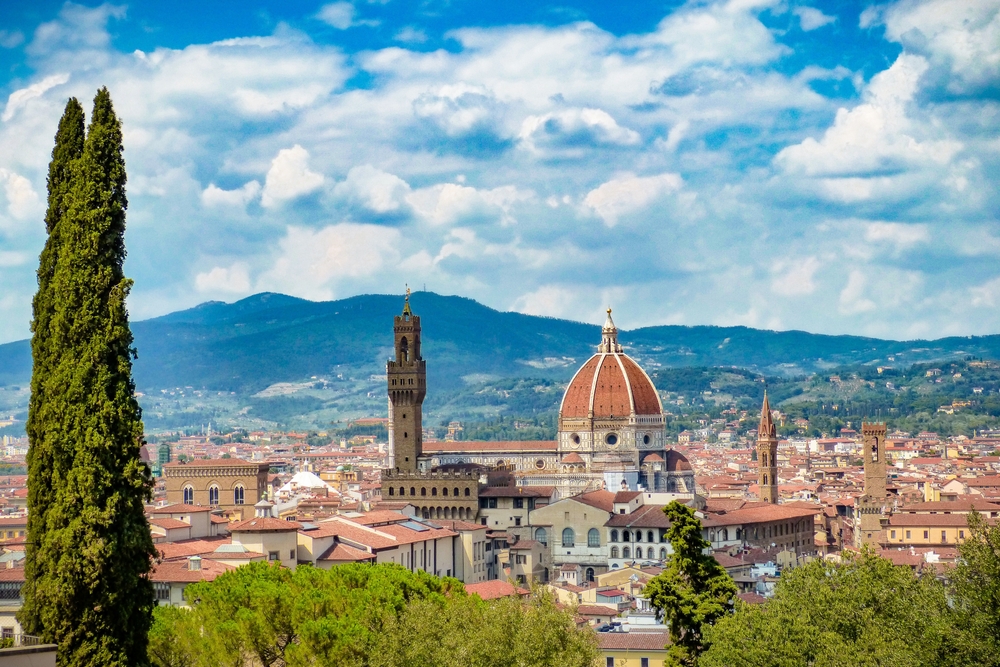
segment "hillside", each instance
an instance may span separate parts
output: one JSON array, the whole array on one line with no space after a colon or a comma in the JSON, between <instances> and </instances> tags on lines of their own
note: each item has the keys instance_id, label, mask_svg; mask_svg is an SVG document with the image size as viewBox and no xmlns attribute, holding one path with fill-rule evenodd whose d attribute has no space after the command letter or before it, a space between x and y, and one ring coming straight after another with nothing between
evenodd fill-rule
<instances>
[{"instance_id":1,"label":"hillside","mask_svg":"<svg viewBox=\"0 0 1000 667\"><path fill-rule=\"evenodd\" d=\"M391 352L392 318L401 311L402 298L391 295L363 295L330 302L314 302L265 292L231 304L216 302L132 324L139 355L134 367L137 388L148 396L143 401L147 423L196 425L237 410L266 421L284 422L298 415L320 412L315 422L384 408L384 386L379 377ZM600 337L599 326L495 310L466 298L419 292L412 295L413 310L422 317L430 390L427 408L457 408L456 403L490 403L476 385L521 377L563 383L592 352ZM860 337L756 330L744 327L659 326L621 331L620 339L627 349L650 373L669 368L734 366L767 375L792 377L846 365L869 364L905 367L921 361L1000 356L1000 336L900 342ZM29 382L30 350L26 340L0 346L0 411L20 412L25 392L12 390Z\"/></svg>"}]
</instances>

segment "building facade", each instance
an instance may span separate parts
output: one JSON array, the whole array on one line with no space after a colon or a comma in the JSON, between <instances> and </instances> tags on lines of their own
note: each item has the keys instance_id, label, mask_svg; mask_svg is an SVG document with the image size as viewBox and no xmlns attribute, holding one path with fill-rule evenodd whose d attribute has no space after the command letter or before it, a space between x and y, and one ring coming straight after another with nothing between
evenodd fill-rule
<instances>
[{"instance_id":1,"label":"building facade","mask_svg":"<svg viewBox=\"0 0 1000 667\"><path fill-rule=\"evenodd\" d=\"M756 445L758 468L758 478L759 496L762 501L770 503L777 503L779 498L778 487L778 472L777 449L778 441L768 398L765 391Z\"/></svg>"},{"instance_id":2,"label":"building facade","mask_svg":"<svg viewBox=\"0 0 1000 667\"><path fill-rule=\"evenodd\" d=\"M862 423L862 441L864 472L864 494L857 499L855 539L857 546L864 544L879 545L884 539L883 531L887 516L887 497L885 441L887 430L885 423Z\"/></svg>"},{"instance_id":3,"label":"building facade","mask_svg":"<svg viewBox=\"0 0 1000 667\"><path fill-rule=\"evenodd\" d=\"M175 462L163 466L168 504L197 505L219 509L238 519L247 519L254 515L254 505L262 499L267 490L269 464L253 462L237 459L205 459L183 463Z\"/></svg>"}]
</instances>

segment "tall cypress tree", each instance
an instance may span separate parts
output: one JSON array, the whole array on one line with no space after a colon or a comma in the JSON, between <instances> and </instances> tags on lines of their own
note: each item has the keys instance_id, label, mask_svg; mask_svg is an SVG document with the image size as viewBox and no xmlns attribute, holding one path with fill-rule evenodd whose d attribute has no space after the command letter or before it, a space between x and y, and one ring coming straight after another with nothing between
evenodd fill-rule
<instances>
[{"instance_id":1,"label":"tall cypress tree","mask_svg":"<svg viewBox=\"0 0 1000 667\"><path fill-rule=\"evenodd\" d=\"M141 411L135 398L131 370L134 353L125 302L132 283L123 273L126 196L121 126L106 88L98 91L81 157L73 163L64 216L59 222L55 264L49 287L52 306L46 341L38 346L53 353L47 377L43 378L46 423L37 425L52 445L51 477L29 477L29 487L48 483L49 502L40 535L35 537L33 575L25 585L35 629L47 640L59 643L59 664L76 667L122 667L148 664L145 647L154 601L148 574L155 553L143 505L151 496L152 483L146 466L139 459L142 436Z\"/></svg>"},{"instance_id":2,"label":"tall cypress tree","mask_svg":"<svg viewBox=\"0 0 1000 667\"><path fill-rule=\"evenodd\" d=\"M45 398L45 380L49 377L57 355L51 352L50 324L55 304L51 286L59 244L59 227L66 213L67 194L71 188L73 164L82 156L85 137L84 110L76 98L71 98L67 104L56 134L48 176L48 204L45 221L48 236L41 255L37 274L38 290L33 300L32 341L33 370L28 418L26 428L30 444L27 460L29 475L34 483L29 485L28 506L28 527L26 572L28 580L33 580L35 575L34 546L44 531L44 522L51 497L52 479L54 474L53 443L46 425L52 421ZM22 627L31 634L39 631L33 598L28 588L22 614ZM59 466L65 471L67 461L62 460Z\"/></svg>"}]
</instances>

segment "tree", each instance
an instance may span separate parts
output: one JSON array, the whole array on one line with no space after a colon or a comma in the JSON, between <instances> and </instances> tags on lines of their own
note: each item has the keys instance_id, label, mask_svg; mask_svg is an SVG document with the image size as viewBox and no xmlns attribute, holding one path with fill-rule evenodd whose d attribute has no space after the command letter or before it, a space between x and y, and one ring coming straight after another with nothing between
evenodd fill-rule
<instances>
[{"instance_id":1,"label":"tree","mask_svg":"<svg viewBox=\"0 0 1000 667\"><path fill-rule=\"evenodd\" d=\"M845 552L843 563L816 560L783 573L772 599L760 605L740 604L735 613L718 621L706 634L708 647L699 660L699 667L797 667L801 665L854 667L875 666L885 667L936 666L971 664L955 630L945 586L931 575L916 577L909 567L896 566L866 548L860 555Z\"/></svg>"},{"instance_id":2,"label":"tree","mask_svg":"<svg viewBox=\"0 0 1000 667\"><path fill-rule=\"evenodd\" d=\"M977 664L985 665L1000 665L1000 588L1000 527L988 524L985 518L977 512L970 512L968 519L970 537L959 546L959 559L950 576L954 589L954 608L959 621L955 624L960 628Z\"/></svg>"},{"instance_id":3,"label":"tree","mask_svg":"<svg viewBox=\"0 0 1000 667\"><path fill-rule=\"evenodd\" d=\"M126 197L121 125L106 88L97 92L82 154L70 164L62 212L53 229L57 238L47 296L38 301L51 304L46 327L36 326L37 347L50 353L51 364L33 367L33 376L43 387L43 406L34 425L36 441L42 443L34 468L41 474L29 477L29 495L48 494L48 503L37 520L24 591L27 604L21 616L44 640L58 643L60 665L121 667L147 664L147 639L154 600L148 574L155 553L143 504L151 498L152 483L148 468L139 460L143 427L130 370L135 353L125 303L132 283L123 274Z\"/></svg>"},{"instance_id":4,"label":"tree","mask_svg":"<svg viewBox=\"0 0 1000 667\"><path fill-rule=\"evenodd\" d=\"M693 665L704 648L703 636L706 628L733 610L738 590L732 579L713 556L705 553L711 544L701 535L702 525L692 509L676 501L672 501L663 510L671 521L667 536L673 550L667 561L665 569L645 586L644 595L670 627L671 641L668 654L668 663L678 665Z\"/></svg>"},{"instance_id":5,"label":"tree","mask_svg":"<svg viewBox=\"0 0 1000 667\"><path fill-rule=\"evenodd\" d=\"M32 341L33 370L26 431L30 445L26 460L29 477L33 480L28 489L27 550L26 573L29 581L35 578L35 547L44 531L44 523L52 496L53 478L62 478L68 465L67 457L63 456L56 460L55 455L58 444L55 431L46 427L58 418L52 411L52 403L46 401L46 384L51 378L51 370L58 360L59 352L52 349L51 323L58 299L52 294L52 281L59 249L60 230L66 211L68 195L72 184L71 171L83 152L85 136L85 122L83 109L77 98L70 98L58 126L47 179L48 205L45 217L47 239L41 254L37 274L38 290L33 300ZM38 633L40 629L33 597L28 594L22 613L21 625L28 633Z\"/></svg>"}]
</instances>

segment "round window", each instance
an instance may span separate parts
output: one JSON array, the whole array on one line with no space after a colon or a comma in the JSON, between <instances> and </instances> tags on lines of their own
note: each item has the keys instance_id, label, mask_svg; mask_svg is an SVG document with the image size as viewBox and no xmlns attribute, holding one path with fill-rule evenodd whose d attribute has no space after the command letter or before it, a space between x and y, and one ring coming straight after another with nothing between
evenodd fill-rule
<instances>
[{"instance_id":1,"label":"round window","mask_svg":"<svg viewBox=\"0 0 1000 667\"><path fill-rule=\"evenodd\" d=\"M644 434L642 440L643 444L647 445L650 443L651 439L649 435L650 434Z\"/></svg>"},{"instance_id":2,"label":"round window","mask_svg":"<svg viewBox=\"0 0 1000 667\"><path fill-rule=\"evenodd\" d=\"M538 469L544 469L545 465L545 461L541 459L538 459L535 463L535 467Z\"/></svg>"},{"instance_id":3,"label":"round window","mask_svg":"<svg viewBox=\"0 0 1000 667\"><path fill-rule=\"evenodd\" d=\"M579 435L575 433L571 435L571 439L574 444L580 444L581 439Z\"/></svg>"},{"instance_id":4,"label":"round window","mask_svg":"<svg viewBox=\"0 0 1000 667\"><path fill-rule=\"evenodd\" d=\"M609 433L605 439L606 443L611 446L617 445L618 441L618 436L613 433Z\"/></svg>"}]
</instances>

